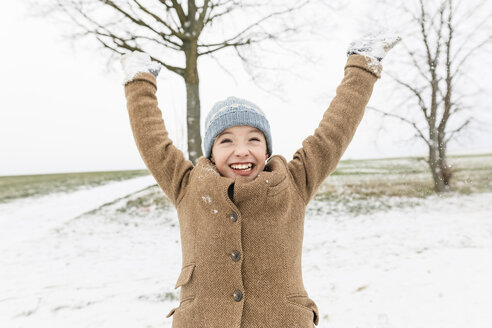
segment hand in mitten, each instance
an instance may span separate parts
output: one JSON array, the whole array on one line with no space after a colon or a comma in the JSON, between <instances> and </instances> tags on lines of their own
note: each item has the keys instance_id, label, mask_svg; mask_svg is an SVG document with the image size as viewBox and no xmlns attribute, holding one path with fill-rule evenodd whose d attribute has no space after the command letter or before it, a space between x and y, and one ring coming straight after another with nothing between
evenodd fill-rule
<instances>
[{"instance_id":1,"label":"hand in mitten","mask_svg":"<svg viewBox=\"0 0 492 328\"><path fill-rule=\"evenodd\" d=\"M131 53L126 54L121 57L120 61L124 75L123 84L125 84L133 80L138 73L149 72L157 77L161 68L160 64L154 61L152 61L149 55L142 52L134 51Z\"/></svg>"},{"instance_id":2,"label":"hand in mitten","mask_svg":"<svg viewBox=\"0 0 492 328\"><path fill-rule=\"evenodd\" d=\"M372 33L366 35L360 39L350 43L347 53L346 55L359 54L375 58L380 61L384 58L388 51L394 47L401 39L401 37L397 35L385 33Z\"/></svg>"}]
</instances>

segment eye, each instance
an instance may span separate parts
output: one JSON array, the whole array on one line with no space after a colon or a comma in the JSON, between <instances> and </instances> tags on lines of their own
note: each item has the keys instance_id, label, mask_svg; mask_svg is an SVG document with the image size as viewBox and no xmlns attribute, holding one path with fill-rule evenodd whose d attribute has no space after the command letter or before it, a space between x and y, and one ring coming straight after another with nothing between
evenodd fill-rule
<instances>
[{"instance_id":1,"label":"eye","mask_svg":"<svg viewBox=\"0 0 492 328\"><path fill-rule=\"evenodd\" d=\"M231 140L226 138L227 139L222 139L220 142L220 144L224 143L231 142Z\"/></svg>"},{"instance_id":2,"label":"eye","mask_svg":"<svg viewBox=\"0 0 492 328\"><path fill-rule=\"evenodd\" d=\"M260 141L260 139L256 137L254 137L249 140L251 141Z\"/></svg>"}]
</instances>

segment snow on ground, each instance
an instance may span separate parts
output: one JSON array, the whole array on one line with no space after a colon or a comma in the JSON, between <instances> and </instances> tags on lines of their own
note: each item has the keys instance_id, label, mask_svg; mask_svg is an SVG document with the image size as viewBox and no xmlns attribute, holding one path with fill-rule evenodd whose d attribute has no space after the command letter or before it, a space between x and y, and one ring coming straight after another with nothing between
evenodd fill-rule
<instances>
[{"instance_id":1,"label":"snow on ground","mask_svg":"<svg viewBox=\"0 0 492 328\"><path fill-rule=\"evenodd\" d=\"M5 204L0 204L1 221L0 240L5 240L7 237L10 243L14 239L21 238L33 239L33 234L42 234L69 219L74 218L102 205L141 189L145 188L156 183L154 179L150 176L146 176L115 183L110 183L97 187L89 189L84 189L69 193L55 193L40 197L26 198L18 199ZM2 224L8 220L8 225Z\"/></svg>"},{"instance_id":2,"label":"snow on ground","mask_svg":"<svg viewBox=\"0 0 492 328\"><path fill-rule=\"evenodd\" d=\"M342 217L328 218L322 215L311 216L306 220L304 269L306 288L320 308L320 327L387 327L410 328L492 327L492 193L469 196L431 197L416 206L354 217Z\"/></svg>"},{"instance_id":3,"label":"snow on ground","mask_svg":"<svg viewBox=\"0 0 492 328\"><path fill-rule=\"evenodd\" d=\"M149 176L111 184L86 191L15 201L0 205L0 327L171 327L171 320L164 317L178 303L178 291L173 288L181 267L180 241L176 215L172 207L159 211L147 207L148 213L120 213L116 210L129 198L124 198L96 211L92 210L155 183ZM320 309L320 328L376 328L425 328L488 328L492 326L492 221L492 194L488 194L435 196L405 207L356 215L344 211L330 216L322 209L329 207L317 200L311 204L306 218L303 260L303 275L306 289Z\"/></svg>"}]
</instances>

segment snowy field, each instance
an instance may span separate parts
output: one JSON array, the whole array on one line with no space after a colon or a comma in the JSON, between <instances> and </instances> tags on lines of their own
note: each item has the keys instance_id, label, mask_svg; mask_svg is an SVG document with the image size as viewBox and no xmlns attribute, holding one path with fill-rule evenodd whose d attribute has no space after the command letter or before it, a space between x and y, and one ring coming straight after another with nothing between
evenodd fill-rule
<instances>
[{"instance_id":1,"label":"snowy field","mask_svg":"<svg viewBox=\"0 0 492 328\"><path fill-rule=\"evenodd\" d=\"M168 204L146 204L142 199L159 193L152 178L147 176L76 191L12 200L0 204L0 327L74 327L171 327L171 320L164 317L178 303L179 290L173 288L181 268L181 255L179 229L174 209ZM367 214L338 207L335 200L316 200L311 203L306 216L303 259L303 276L306 289L321 311L319 327L328 328L420 328L492 328L492 193L473 193L467 196L454 193L442 197L432 196L396 203L392 207L374 208Z\"/></svg>"}]
</instances>

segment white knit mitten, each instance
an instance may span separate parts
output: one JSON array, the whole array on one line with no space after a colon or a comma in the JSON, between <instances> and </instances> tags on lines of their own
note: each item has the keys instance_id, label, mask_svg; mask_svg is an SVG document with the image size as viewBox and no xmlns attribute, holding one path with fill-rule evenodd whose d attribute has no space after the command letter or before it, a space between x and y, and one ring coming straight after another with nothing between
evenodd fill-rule
<instances>
[{"instance_id":1,"label":"white knit mitten","mask_svg":"<svg viewBox=\"0 0 492 328\"><path fill-rule=\"evenodd\" d=\"M161 68L160 64L156 62L151 60L151 57L147 54L142 52L134 51L133 52L123 55L120 60L124 76L123 79L123 85L133 80L138 73L149 72L157 77Z\"/></svg>"},{"instance_id":2,"label":"white knit mitten","mask_svg":"<svg viewBox=\"0 0 492 328\"><path fill-rule=\"evenodd\" d=\"M401 39L401 37L395 34L390 34L386 32L381 32L377 33L373 33L365 35L361 39L351 42L347 51L347 55L358 54L375 58L380 61L384 58L388 51L394 47Z\"/></svg>"}]
</instances>

